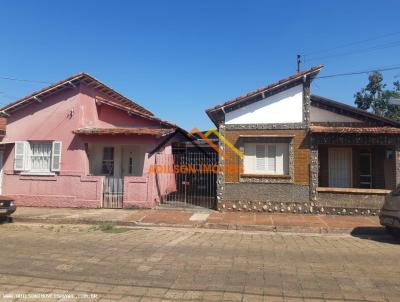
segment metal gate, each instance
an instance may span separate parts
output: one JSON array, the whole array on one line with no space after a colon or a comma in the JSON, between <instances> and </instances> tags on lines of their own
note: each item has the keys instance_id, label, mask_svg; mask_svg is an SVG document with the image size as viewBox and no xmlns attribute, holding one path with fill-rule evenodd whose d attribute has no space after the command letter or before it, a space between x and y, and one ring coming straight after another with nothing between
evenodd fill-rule
<instances>
[{"instance_id":1,"label":"metal gate","mask_svg":"<svg viewBox=\"0 0 400 302\"><path fill-rule=\"evenodd\" d=\"M208 208L213 209L216 207L216 184L218 169L218 155L214 152L203 153L201 152L185 152L176 154L156 154L156 165L158 168L156 171L156 183L162 206L171 207Z\"/></svg>"},{"instance_id":2,"label":"metal gate","mask_svg":"<svg viewBox=\"0 0 400 302\"><path fill-rule=\"evenodd\" d=\"M103 208L122 208L123 206L123 191L124 187L123 178L120 178L107 176L104 178L103 189Z\"/></svg>"}]
</instances>

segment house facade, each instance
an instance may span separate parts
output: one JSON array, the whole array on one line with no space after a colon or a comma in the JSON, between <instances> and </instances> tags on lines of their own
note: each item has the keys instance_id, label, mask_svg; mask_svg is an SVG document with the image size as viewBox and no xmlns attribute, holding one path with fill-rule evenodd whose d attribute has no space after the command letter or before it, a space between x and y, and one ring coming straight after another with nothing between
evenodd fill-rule
<instances>
[{"instance_id":1,"label":"house facade","mask_svg":"<svg viewBox=\"0 0 400 302\"><path fill-rule=\"evenodd\" d=\"M220 157L220 163L223 167L217 181L217 208L222 211L253 211L301 213L362 214L376 214L382 205L384 197L400 183L400 124L345 104L314 95L310 91L310 84L323 67L317 66L207 110L208 115L228 141L241 151L243 156L239 156L221 140L220 147L226 155Z\"/></svg>"},{"instance_id":2,"label":"house facade","mask_svg":"<svg viewBox=\"0 0 400 302\"><path fill-rule=\"evenodd\" d=\"M169 181L159 181L154 173L149 173L149 167L155 163L157 154L171 154L171 141L158 146L178 130L177 126L156 117L151 112L89 75L84 73L80 73L25 97L0 109L1 115L7 118L7 133L1 144L4 156L1 193L15 198L17 205L26 206L106 208L155 207L169 190L174 190L174 178L169 175L162 175L157 177L170 177ZM159 183L169 184L160 187Z\"/></svg>"}]
</instances>

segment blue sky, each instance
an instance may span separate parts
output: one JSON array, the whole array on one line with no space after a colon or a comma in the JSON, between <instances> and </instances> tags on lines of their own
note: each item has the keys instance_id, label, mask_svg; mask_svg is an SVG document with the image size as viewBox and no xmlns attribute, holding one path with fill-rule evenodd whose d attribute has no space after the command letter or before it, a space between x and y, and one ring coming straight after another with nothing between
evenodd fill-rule
<instances>
[{"instance_id":1,"label":"blue sky","mask_svg":"<svg viewBox=\"0 0 400 302\"><path fill-rule=\"evenodd\" d=\"M162 118L172 121L189 130L193 127L208 128L213 126L204 113L205 109L294 73L296 53L307 54L304 68L320 64L326 65L320 76L339 73L373 69L379 67L400 66L400 51L399 1L177 1L173 0L165 1L2 1L0 13L0 78L5 76L49 82L55 82L80 71L87 72L149 109ZM312 88L314 93L352 104L354 93L367 83L366 74L357 76L316 79ZM0 80L0 102L5 104L45 86L46 84ZM400 70L384 72L385 80L390 83L400 79ZM341 48L335 47L368 39L368 41ZM353 55L326 57L353 51ZM378 39L369 39L392 33L397 33ZM382 45L373 51L364 51Z\"/></svg>"}]
</instances>

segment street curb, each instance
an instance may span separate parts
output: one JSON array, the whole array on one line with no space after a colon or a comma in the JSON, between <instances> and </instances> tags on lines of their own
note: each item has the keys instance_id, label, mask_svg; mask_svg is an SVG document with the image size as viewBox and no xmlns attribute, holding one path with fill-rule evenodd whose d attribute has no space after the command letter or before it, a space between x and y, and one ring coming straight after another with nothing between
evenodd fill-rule
<instances>
[{"instance_id":1,"label":"street curb","mask_svg":"<svg viewBox=\"0 0 400 302\"><path fill-rule=\"evenodd\" d=\"M383 227L336 228L320 227L285 226L261 225L220 224L216 223L187 224L153 223L146 223L135 221L96 220L88 219L68 219L52 218L48 219L17 217L13 217L13 222L28 223L57 224L77 224L92 225L108 223L117 226L144 227L166 227L177 228L210 229L227 230L250 231L260 231L280 233L294 233L317 234L343 234L363 236L368 235L382 235L386 233Z\"/></svg>"}]
</instances>

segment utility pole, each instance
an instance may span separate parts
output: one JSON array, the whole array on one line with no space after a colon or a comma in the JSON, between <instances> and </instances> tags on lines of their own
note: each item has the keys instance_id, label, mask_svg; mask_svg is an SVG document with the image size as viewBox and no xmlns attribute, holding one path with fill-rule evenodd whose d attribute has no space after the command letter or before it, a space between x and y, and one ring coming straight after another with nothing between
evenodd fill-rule
<instances>
[{"instance_id":1,"label":"utility pole","mask_svg":"<svg viewBox=\"0 0 400 302\"><path fill-rule=\"evenodd\" d=\"M302 61L301 60L301 56L299 53L297 56L297 72L300 72L300 65Z\"/></svg>"}]
</instances>

